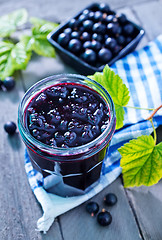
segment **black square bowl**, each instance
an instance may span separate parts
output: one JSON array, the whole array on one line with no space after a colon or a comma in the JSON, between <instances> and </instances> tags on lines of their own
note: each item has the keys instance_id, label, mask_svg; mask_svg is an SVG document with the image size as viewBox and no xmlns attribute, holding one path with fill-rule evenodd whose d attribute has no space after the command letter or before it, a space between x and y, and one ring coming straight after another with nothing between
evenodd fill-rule
<instances>
[{"instance_id":1,"label":"black square bowl","mask_svg":"<svg viewBox=\"0 0 162 240\"><path fill-rule=\"evenodd\" d=\"M60 25L49 34L47 38L48 40L56 50L57 52L65 63L68 64L81 74L84 75L94 74L96 72L102 72L105 65L105 64L98 66L98 67L91 65L78 56L74 54L67 49L58 44L57 39L59 34L63 32L64 29L68 27L69 22L72 18L66 22ZM127 23L131 23L134 27L135 31L135 35L133 39L124 47L119 51L119 53L108 62L106 63L110 66L119 59L123 57L134 50L143 36L144 34L144 29L132 22L128 20ZM90 5L81 11L73 17L73 18L77 19L82 13L85 9L90 9L88 10L97 9L98 7L98 3L95 3ZM115 13L114 10L113 13Z\"/></svg>"}]
</instances>

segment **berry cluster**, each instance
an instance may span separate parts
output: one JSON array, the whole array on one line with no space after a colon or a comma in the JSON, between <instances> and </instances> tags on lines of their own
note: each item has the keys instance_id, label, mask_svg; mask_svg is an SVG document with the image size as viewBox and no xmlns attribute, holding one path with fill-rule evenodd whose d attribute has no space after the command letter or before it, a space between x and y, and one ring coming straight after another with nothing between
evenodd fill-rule
<instances>
[{"instance_id":1,"label":"berry cluster","mask_svg":"<svg viewBox=\"0 0 162 240\"><path fill-rule=\"evenodd\" d=\"M33 136L38 140L48 145L55 147L61 147L65 148L78 146L83 145L91 141L100 135L106 128L110 118L108 109L105 102L101 96L97 92L79 84L63 83L51 87L44 90L38 94L32 99L27 108L26 113L26 119L27 125L32 136Z\"/></svg>"},{"instance_id":2,"label":"berry cluster","mask_svg":"<svg viewBox=\"0 0 162 240\"><path fill-rule=\"evenodd\" d=\"M0 90L5 90L9 91L12 90L15 86L15 81L13 77L6 77L4 81L0 80Z\"/></svg>"},{"instance_id":3,"label":"berry cluster","mask_svg":"<svg viewBox=\"0 0 162 240\"><path fill-rule=\"evenodd\" d=\"M90 201L92 202L89 202L86 206L86 210L91 216L95 216L98 212L97 218L98 223L102 226L109 226L107 225L111 224L112 220L112 216L111 216L110 212L109 212L104 209L102 209L102 211L98 213L99 207L98 203L94 202ZM111 193L110 193L106 195L104 199L104 203L108 206L112 206L116 204L117 202L117 198L115 194Z\"/></svg>"},{"instance_id":4,"label":"berry cluster","mask_svg":"<svg viewBox=\"0 0 162 240\"><path fill-rule=\"evenodd\" d=\"M120 51L122 49L138 34L136 29L133 24L129 22L124 14L117 15L114 11L112 11L108 5L103 3L100 3L86 9L77 17L70 20L67 25L63 28L61 33L57 37L57 41L61 46L80 58L84 61L93 66L98 67L103 65L107 63L113 59Z\"/></svg>"}]
</instances>

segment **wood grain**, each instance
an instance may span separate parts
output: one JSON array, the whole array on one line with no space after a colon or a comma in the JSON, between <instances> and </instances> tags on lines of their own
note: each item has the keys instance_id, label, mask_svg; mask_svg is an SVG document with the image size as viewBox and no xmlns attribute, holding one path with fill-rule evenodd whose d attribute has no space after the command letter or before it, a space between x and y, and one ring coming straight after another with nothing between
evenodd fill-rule
<instances>
[{"instance_id":1,"label":"wood grain","mask_svg":"<svg viewBox=\"0 0 162 240\"><path fill-rule=\"evenodd\" d=\"M18 133L11 137L6 134L3 129L4 123L8 120L17 121L17 113L18 105L23 94L29 87L39 80L50 75L67 72L74 74L75 70L64 64L59 57L52 59L34 55L26 70L16 76L17 81L16 88L10 92L0 92L0 195L0 240L79 240L83 239L88 240L94 239L95 240L140 240L162 240L162 230L161 226L162 220L162 182L150 188L143 187L124 190L120 178L92 199L98 202L100 206L106 208L103 202L104 195L109 192L114 192L118 197L118 204L111 208L107 208L113 216L113 220L111 225L104 228L98 225L95 218L91 218L85 211L85 203L59 217L52 226L46 235L40 233L35 231L37 219L42 216L42 211L29 186L24 168L24 146ZM149 41L161 33L162 17L161 19L162 5L162 0L134 0L130 1L120 0L111 1L107 0L111 7L120 11L126 14L128 18L143 26L147 33L137 48L143 47ZM44 0L34 1L17 0L16 3L12 0L5 1L0 0L1 7L0 12L1 15L12 11L21 7L25 7L29 12L30 16L34 16L62 22L75 14L90 3L92 3L92 0L60 1L52 0L42 1ZM160 136L162 136L162 130L160 130Z\"/></svg>"},{"instance_id":2,"label":"wood grain","mask_svg":"<svg viewBox=\"0 0 162 240\"><path fill-rule=\"evenodd\" d=\"M110 212L113 218L112 222L110 226L104 227L100 226L97 222L96 217L92 217L87 213L85 209L86 203L83 204L75 209L72 210L65 214L60 217L63 234L65 240L69 240L69 239L73 240L77 239L78 240L83 239L87 240L96 239L96 240L101 239L117 240L121 239L126 240L140 240L141 238L131 209L128 203L120 178L119 178L104 190L93 198L92 200L97 202L100 206L100 212L104 208ZM118 196L118 201L116 205L112 207L108 207L104 204L103 200L105 195L110 192L114 193Z\"/></svg>"},{"instance_id":3,"label":"wood grain","mask_svg":"<svg viewBox=\"0 0 162 240\"><path fill-rule=\"evenodd\" d=\"M0 138L1 136L0 145L0 162L1 166L0 171L0 238L2 240L12 239L17 240L17 239L30 240L38 239L39 240L45 238L40 233L35 231L36 226L36 222L41 215L42 215L42 211L35 198L28 183L26 175L24 168L24 145L21 140L18 132L12 136L8 136L8 134L4 131L3 127L4 123L11 120L12 121L17 122L17 115L18 105L24 93L24 92L20 76L16 75L17 80L15 89L9 92L0 92ZM51 239L54 234L58 240L62 240L58 223L56 223L53 228L49 232L47 239Z\"/></svg>"}]
</instances>

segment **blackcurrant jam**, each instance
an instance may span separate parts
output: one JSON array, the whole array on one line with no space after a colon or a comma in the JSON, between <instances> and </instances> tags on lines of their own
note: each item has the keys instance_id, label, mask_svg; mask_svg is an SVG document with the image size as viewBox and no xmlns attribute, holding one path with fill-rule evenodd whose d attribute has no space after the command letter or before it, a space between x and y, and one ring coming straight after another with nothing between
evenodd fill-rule
<instances>
[{"instance_id":1,"label":"blackcurrant jam","mask_svg":"<svg viewBox=\"0 0 162 240\"><path fill-rule=\"evenodd\" d=\"M19 112L19 129L22 137L27 147L29 157L34 168L41 172L44 178L44 187L49 191L64 196L68 196L82 194L87 190L89 186L99 180L101 171L102 163L104 159L106 151L115 129L115 116L113 103L109 95L104 88L94 81L83 76L66 74L68 75L58 75L47 78L39 82L29 89L20 103Z\"/></svg>"},{"instance_id":2,"label":"blackcurrant jam","mask_svg":"<svg viewBox=\"0 0 162 240\"><path fill-rule=\"evenodd\" d=\"M95 139L102 133L109 123L110 114L109 109L102 97L95 91L89 88L79 84L73 83L60 83L62 84L55 85L42 91L38 94L32 99L27 107L25 116L26 118L26 123L31 135L38 140L48 145L52 146L65 148L81 146Z\"/></svg>"}]
</instances>

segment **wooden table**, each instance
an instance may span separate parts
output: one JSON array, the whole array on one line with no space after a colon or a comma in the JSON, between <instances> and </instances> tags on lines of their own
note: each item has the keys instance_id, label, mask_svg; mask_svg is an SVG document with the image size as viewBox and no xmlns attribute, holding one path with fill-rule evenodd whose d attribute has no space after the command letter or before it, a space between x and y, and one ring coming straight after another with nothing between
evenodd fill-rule
<instances>
[{"instance_id":1,"label":"wooden table","mask_svg":"<svg viewBox=\"0 0 162 240\"><path fill-rule=\"evenodd\" d=\"M33 55L32 60L29 64L26 71L16 73L17 80L15 89L10 92L0 92L0 184L0 240L34 240L38 239L49 240L78 240L82 239L89 240L107 240L136 240L140 239L147 240L162 240L162 181L152 187L144 187L128 189L124 189L120 177L103 191L92 199L98 202L103 206L103 198L106 193L113 192L118 196L118 204L109 210L111 211L113 218L112 224L108 227L103 228L98 225L95 218L89 217L85 210L85 203L78 207L64 214L57 219L47 234L45 235L35 231L37 219L42 216L42 211L31 190L28 183L24 168L24 146L18 133L11 137L4 132L3 125L8 120L17 121L17 113L18 105L25 91L34 83L44 77L54 74L66 72L72 73L74 70L67 66L66 67L57 55L57 59L50 59ZM143 26L146 32L145 36L137 48L139 48L145 45L148 41L153 39L161 33L162 19L161 15L162 11L162 0L135 0L129 1L119 0L109 1L111 7L121 12L126 13L128 17L137 23ZM59 0L33 1L19 0L15 1L11 0L6 1L0 0L0 15L7 13L20 7L26 7L29 12L30 16L44 17L46 19L62 21L72 16L91 2L90 0L74 1ZM159 134L159 141L160 141L161 134ZM162 129L158 128L160 133Z\"/></svg>"}]
</instances>

